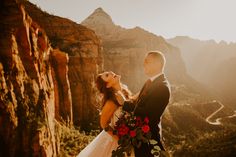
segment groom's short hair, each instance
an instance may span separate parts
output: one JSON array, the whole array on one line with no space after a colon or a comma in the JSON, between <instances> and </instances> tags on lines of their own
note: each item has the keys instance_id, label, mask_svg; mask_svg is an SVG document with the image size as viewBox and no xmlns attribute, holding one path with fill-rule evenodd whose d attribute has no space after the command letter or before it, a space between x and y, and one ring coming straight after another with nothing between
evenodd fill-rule
<instances>
[{"instance_id":1,"label":"groom's short hair","mask_svg":"<svg viewBox=\"0 0 236 157\"><path fill-rule=\"evenodd\" d=\"M154 59L162 64L162 68L164 68L166 63L166 61L165 57L163 53L159 51L149 51L147 54L147 56L151 55Z\"/></svg>"}]
</instances>

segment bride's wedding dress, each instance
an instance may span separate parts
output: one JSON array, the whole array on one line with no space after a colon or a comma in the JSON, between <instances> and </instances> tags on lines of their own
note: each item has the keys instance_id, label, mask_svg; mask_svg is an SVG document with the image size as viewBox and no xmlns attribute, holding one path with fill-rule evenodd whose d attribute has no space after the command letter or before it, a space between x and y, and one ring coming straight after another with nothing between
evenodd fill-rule
<instances>
[{"instance_id":1,"label":"bride's wedding dress","mask_svg":"<svg viewBox=\"0 0 236 157\"><path fill-rule=\"evenodd\" d=\"M111 157L112 155L112 151L116 149L118 146L118 144L116 140L110 135L105 131L103 130L92 142L81 151L77 157ZM121 115L122 113L122 107L119 107L114 113L111 119L110 127L114 127L116 122ZM131 156L132 157L134 157L134 151Z\"/></svg>"}]
</instances>

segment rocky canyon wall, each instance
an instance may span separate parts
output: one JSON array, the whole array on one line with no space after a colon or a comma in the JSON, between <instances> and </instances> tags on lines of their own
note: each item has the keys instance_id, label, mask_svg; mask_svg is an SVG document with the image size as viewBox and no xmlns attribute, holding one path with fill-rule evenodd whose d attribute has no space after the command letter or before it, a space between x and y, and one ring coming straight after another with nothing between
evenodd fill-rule
<instances>
[{"instance_id":1,"label":"rocky canyon wall","mask_svg":"<svg viewBox=\"0 0 236 157\"><path fill-rule=\"evenodd\" d=\"M68 57L68 77L70 89L72 104L72 118L71 116L70 111L70 98L63 98L70 93L67 93L68 89L67 85L63 85L68 80L65 80L65 75L61 77L58 77L60 81L58 93L59 94L60 110L66 109L67 113L62 115L64 119L73 118L73 122L76 126L80 126L84 130L90 129L94 126L91 122L96 120L98 113L96 107L99 103L97 99L98 94L94 83L97 75L103 68L103 58L100 40L97 36L94 31L91 30L68 19L54 16L42 11L34 5L30 3L25 4L27 10L34 21L44 28L49 38L53 48L58 49L66 53ZM65 61L62 62L58 61L58 66L65 63ZM58 67L60 71L57 71L61 73L66 69L63 70Z\"/></svg>"},{"instance_id":2,"label":"rocky canyon wall","mask_svg":"<svg viewBox=\"0 0 236 157\"><path fill-rule=\"evenodd\" d=\"M43 29L33 21L19 2L14 0L6 0L0 2L4 9L0 9L0 31L1 29L0 38L0 91L1 89L0 100L0 156L7 156L9 157L22 156L26 157L31 156L37 156L48 157L57 156L59 148L58 141L55 131L55 105L54 87L52 73L52 67L50 63L51 48L47 37Z\"/></svg>"},{"instance_id":3,"label":"rocky canyon wall","mask_svg":"<svg viewBox=\"0 0 236 157\"><path fill-rule=\"evenodd\" d=\"M54 84L55 102L55 118L60 121L64 121L70 125L74 124L73 123L72 101L70 85L68 77L68 67L69 59L68 54L67 54L63 52L58 49L54 49L51 53L51 62L53 67L52 71L52 75Z\"/></svg>"},{"instance_id":4,"label":"rocky canyon wall","mask_svg":"<svg viewBox=\"0 0 236 157\"><path fill-rule=\"evenodd\" d=\"M95 85L95 80L97 75L103 68L100 40L92 30L66 19L50 15L44 12L29 2L9 0L0 2L3 7L0 12L1 19L0 24L1 33L0 36L0 45L1 49L0 54L0 88L1 92L0 99L0 156L8 156L12 157L17 156L57 156L60 150L60 143L55 120L65 122L71 126L74 124L84 130L89 130L93 128L92 122L96 122L98 114L96 107L99 104L98 99L98 94Z\"/></svg>"}]
</instances>

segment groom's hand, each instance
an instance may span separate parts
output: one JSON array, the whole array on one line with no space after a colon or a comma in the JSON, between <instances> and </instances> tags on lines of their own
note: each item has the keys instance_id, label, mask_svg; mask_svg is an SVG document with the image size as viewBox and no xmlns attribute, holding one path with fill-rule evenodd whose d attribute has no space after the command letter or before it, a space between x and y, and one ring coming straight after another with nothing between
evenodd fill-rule
<instances>
[{"instance_id":1,"label":"groom's hand","mask_svg":"<svg viewBox=\"0 0 236 157\"><path fill-rule=\"evenodd\" d=\"M126 99L122 92L120 91L119 91L115 93L116 99L120 105L123 105L126 100Z\"/></svg>"}]
</instances>

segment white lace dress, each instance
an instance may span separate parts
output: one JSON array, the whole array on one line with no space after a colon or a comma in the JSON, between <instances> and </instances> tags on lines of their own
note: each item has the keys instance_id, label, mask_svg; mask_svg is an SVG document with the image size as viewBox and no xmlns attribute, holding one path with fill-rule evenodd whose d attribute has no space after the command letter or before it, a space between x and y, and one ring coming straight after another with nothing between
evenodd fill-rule
<instances>
[{"instance_id":1,"label":"white lace dress","mask_svg":"<svg viewBox=\"0 0 236 157\"><path fill-rule=\"evenodd\" d=\"M94 140L81 151L77 157L111 157L112 155L112 151L116 149L118 147L118 143L117 142L113 137L103 130ZM114 127L116 122L121 115L122 108L120 106L114 113L112 117L110 125L112 126L110 127ZM133 152L131 156L134 157L134 153Z\"/></svg>"}]
</instances>

